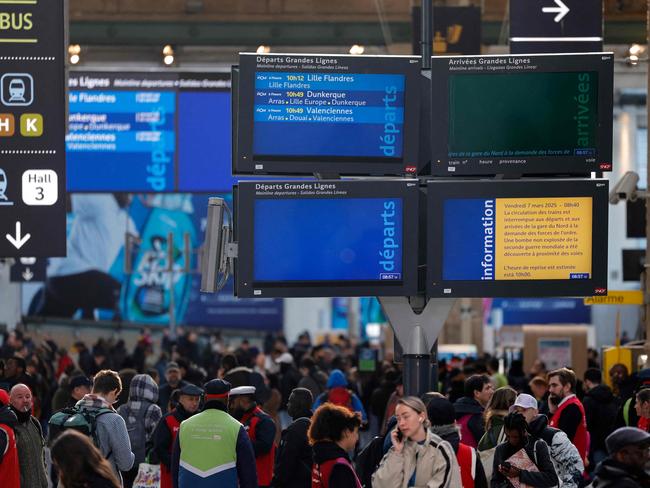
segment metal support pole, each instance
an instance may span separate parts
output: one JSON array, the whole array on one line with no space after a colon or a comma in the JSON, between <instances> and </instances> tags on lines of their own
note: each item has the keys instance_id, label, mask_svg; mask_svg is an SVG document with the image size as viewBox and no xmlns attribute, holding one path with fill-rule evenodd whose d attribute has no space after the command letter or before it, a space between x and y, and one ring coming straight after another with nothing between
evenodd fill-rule
<instances>
[{"instance_id":1,"label":"metal support pole","mask_svg":"<svg viewBox=\"0 0 650 488\"><path fill-rule=\"evenodd\" d=\"M422 61L421 68L425 70L431 68L432 45L433 41L433 15L432 0L422 0L421 9L422 16L421 17L421 51Z\"/></svg>"},{"instance_id":2,"label":"metal support pole","mask_svg":"<svg viewBox=\"0 0 650 488\"><path fill-rule=\"evenodd\" d=\"M433 376L431 361L432 357L436 358L435 368L437 373L437 338L441 331L452 307L456 299L451 298L431 299L426 304L421 313L416 313L406 297L380 297L379 301L395 333L397 339L404 349L404 389L406 395L420 396L429 391L437 390L437 374Z\"/></svg>"},{"instance_id":3,"label":"metal support pole","mask_svg":"<svg viewBox=\"0 0 650 488\"><path fill-rule=\"evenodd\" d=\"M645 289L644 298L644 304L645 340L645 347L646 351L650 352L650 301L647 294L650 289L650 273L649 271L650 265L650 207L646 199L646 251L643 278L646 285L641 289ZM647 14L646 18L647 30L647 52L650 56L650 0L647 0ZM647 174L646 189L650 190L650 150L647 155L646 165L647 163ZM646 63L647 75L647 86L650 94L650 64ZM647 119L650 120L650 101L646 98ZM650 131L647 130L648 144L650 144Z\"/></svg>"},{"instance_id":4,"label":"metal support pole","mask_svg":"<svg viewBox=\"0 0 650 488\"><path fill-rule=\"evenodd\" d=\"M176 321L175 310L174 275L174 236L172 232L169 232L167 239L167 270L169 278L169 291L170 295L169 302L169 320L170 336L173 341L176 337Z\"/></svg>"}]
</instances>

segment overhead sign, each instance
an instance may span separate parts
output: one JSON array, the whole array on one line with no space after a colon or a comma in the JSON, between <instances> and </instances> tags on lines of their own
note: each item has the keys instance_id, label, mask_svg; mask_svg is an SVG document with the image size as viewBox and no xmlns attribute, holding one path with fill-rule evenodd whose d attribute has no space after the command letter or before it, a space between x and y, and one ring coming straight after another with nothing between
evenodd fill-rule
<instances>
[{"instance_id":1,"label":"overhead sign","mask_svg":"<svg viewBox=\"0 0 650 488\"><path fill-rule=\"evenodd\" d=\"M628 291L613 291L609 290L607 296L597 296L584 298L585 305L643 305L644 303L642 291L638 290Z\"/></svg>"},{"instance_id":2,"label":"overhead sign","mask_svg":"<svg viewBox=\"0 0 650 488\"><path fill-rule=\"evenodd\" d=\"M602 51L603 38L602 25L602 0L510 0L510 51L514 54L578 52L595 52Z\"/></svg>"},{"instance_id":3,"label":"overhead sign","mask_svg":"<svg viewBox=\"0 0 650 488\"><path fill-rule=\"evenodd\" d=\"M33 256L37 257L64 256L66 250L64 137L65 133L64 2L39 0L3 0L0 6L0 57L2 64L0 71L0 257Z\"/></svg>"},{"instance_id":4,"label":"overhead sign","mask_svg":"<svg viewBox=\"0 0 650 488\"><path fill-rule=\"evenodd\" d=\"M432 51L434 55L477 55L481 53L481 11L479 7L468 6L464 7L433 6L433 47ZM413 53L417 55L421 54L421 6L412 7Z\"/></svg>"},{"instance_id":5,"label":"overhead sign","mask_svg":"<svg viewBox=\"0 0 650 488\"><path fill-rule=\"evenodd\" d=\"M20 283L25 282L43 282L46 278L46 260L32 257L25 257L18 259L10 269L10 282Z\"/></svg>"}]
</instances>

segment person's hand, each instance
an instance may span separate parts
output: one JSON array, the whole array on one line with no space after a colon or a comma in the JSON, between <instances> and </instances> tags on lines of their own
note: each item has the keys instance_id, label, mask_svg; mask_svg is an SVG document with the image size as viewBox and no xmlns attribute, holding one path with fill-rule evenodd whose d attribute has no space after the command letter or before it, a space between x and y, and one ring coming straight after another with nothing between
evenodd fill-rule
<instances>
[{"instance_id":1,"label":"person's hand","mask_svg":"<svg viewBox=\"0 0 650 488\"><path fill-rule=\"evenodd\" d=\"M398 436L399 430L396 428L391 431L391 441L394 449L397 453L401 453L404 447L404 439L400 440Z\"/></svg>"},{"instance_id":2,"label":"person's hand","mask_svg":"<svg viewBox=\"0 0 650 488\"><path fill-rule=\"evenodd\" d=\"M547 400L547 403L549 410L550 413L555 413L558 407L556 404L551 401L551 397L550 394Z\"/></svg>"},{"instance_id":3,"label":"person's hand","mask_svg":"<svg viewBox=\"0 0 650 488\"><path fill-rule=\"evenodd\" d=\"M515 478L515 479L519 478L521 471L520 469L510 465L506 466L502 464L500 464L498 470L499 468L500 473L507 477L508 478Z\"/></svg>"}]
</instances>

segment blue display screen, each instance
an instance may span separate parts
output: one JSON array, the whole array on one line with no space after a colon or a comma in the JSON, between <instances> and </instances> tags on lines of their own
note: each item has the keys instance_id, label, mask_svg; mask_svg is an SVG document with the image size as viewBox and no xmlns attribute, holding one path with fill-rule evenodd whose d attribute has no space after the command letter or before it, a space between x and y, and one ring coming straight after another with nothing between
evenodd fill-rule
<instances>
[{"instance_id":1,"label":"blue display screen","mask_svg":"<svg viewBox=\"0 0 650 488\"><path fill-rule=\"evenodd\" d=\"M68 191L126 191L130 190L145 191L174 191L175 126L176 94L172 91L69 91L69 133L66 137Z\"/></svg>"},{"instance_id":2,"label":"blue display screen","mask_svg":"<svg viewBox=\"0 0 650 488\"><path fill-rule=\"evenodd\" d=\"M402 158L403 145L405 76L388 74L320 73L297 72L257 72L255 76L255 88L253 150L257 156L351 157Z\"/></svg>"},{"instance_id":3,"label":"blue display screen","mask_svg":"<svg viewBox=\"0 0 650 488\"><path fill-rule=\"evenodd\" d=\"M231 94L226 91L191 91L71 90L69 98L69 133L66 138L67 178L68 191L89 192L189 192L230 191L236 181L231 175Z\"/></svg>"},{"instance_id":4,"label":"blue display screen","mask_svg":"<svg viewBox=\"0 0 650 488\"><path fill-rule=\"evenodd\" d=\"M301 281L335 281L402 280L402 269L403 203L401 198L350 198L346 199L257 199L254 206L254 280L274 282Z\"/></svg>"},{"instance_id":5,"label":"blue display screen","mask_svg":"<svg viewBox=\"0 0 650 488\"><path fill-rule=\"evenodd\" d=\"M236 181L231 175L232 146L231 127L231 97L229 92L180 92L178 96L178 190L192 192L223 190L231 190Z\"/></svg>"}]
</instances>

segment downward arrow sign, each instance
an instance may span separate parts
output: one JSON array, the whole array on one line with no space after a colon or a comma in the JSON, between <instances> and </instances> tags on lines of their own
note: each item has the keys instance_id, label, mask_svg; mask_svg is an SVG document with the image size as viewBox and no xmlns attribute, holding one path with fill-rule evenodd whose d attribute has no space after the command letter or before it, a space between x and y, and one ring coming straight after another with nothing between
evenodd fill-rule
<instances>
[{"instance_id":1,"label":"downward arrow sign","mask_svg":"<svg viewBox=\"0 0 650 488\"><path fill-rule=\"evenodd\" d=\"M34 275L31 271L30 268L26 268L26 269L22 274L23 278L27 281L31 281Z\"/></svg>"},{"instance_id":2,"label":"downward arrow sign","mask_svg":"<svg viewBox=\"0 0 650 488\"><path fill-rule=\"evenodd\" d=\"M10 234L5 234L7 239L16 249L20 249L30 238L31 234L28 233L21 237L21 222L17 221L15 225L15 232L16 236L15 237Z\"/></svg>"},{"instance_id":3,"label":"downward arrow sign","mask_svg":"<svg viewBox=\"0 0 650 488\"><path fill-rule=\"evenodd\" d=\"M556 17L554 18L554 22L559 23L570 10L563 2L562 0L553 0L558 7L543 7L541 12L548 13L557 13Z\"/></svg>"}]
</instances>

